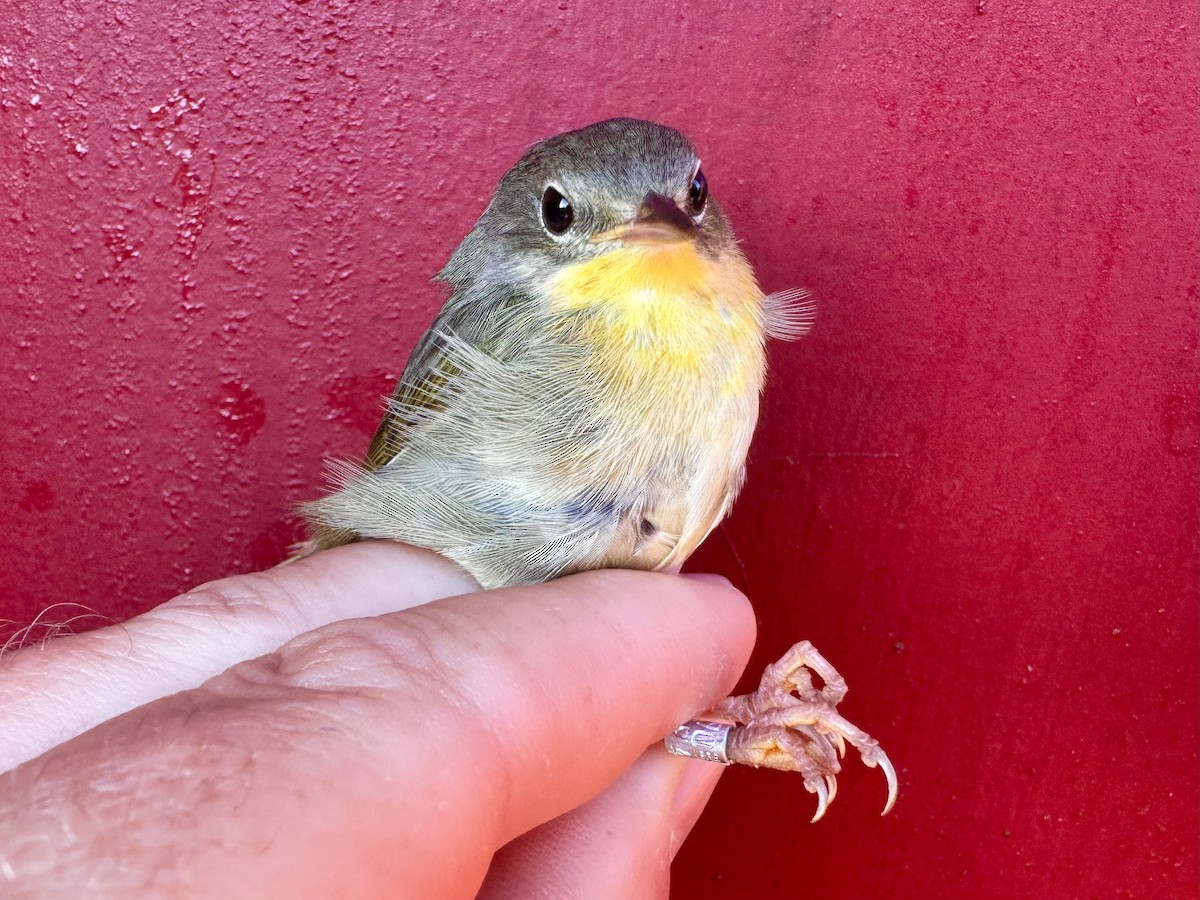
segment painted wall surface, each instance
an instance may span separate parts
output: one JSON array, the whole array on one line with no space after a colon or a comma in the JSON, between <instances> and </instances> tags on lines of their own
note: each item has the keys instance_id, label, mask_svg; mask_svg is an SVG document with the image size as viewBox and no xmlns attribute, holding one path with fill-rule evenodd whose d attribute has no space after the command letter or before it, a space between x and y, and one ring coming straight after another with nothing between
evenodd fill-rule
<instances>
[{"instance_id":1,"label":"painted wall surface","mask_svg":"<svg viewBox=\"0 0 1200 900\"><path fill-rule=\"evenodd\" d=\"M723 570L751 594L761 618L756 670L801 636L820 647L852 684L844 710L888 747L903 782L895 813L880 820L883 778L852 764L827 819L808 826L813 803L794 776L733 770L674 868L679 897L1033 897L1188 896L1197 886L1197 134L1197 5L984 0L871 2L651 3L610 10L579 2L399 3L305 0L247 3L26 0L0 10L0 615L24 624L50 603L82 604L80 627L137 613L202 580L274 564L297 535L292 506L319 491L323 457L361 454L389 386L444 296L429 280L480 212L497 178L534 139L618 113L659 119L689 132L766 290L807 285L820 307L815 331L796 345L777 345L745 495L693 565Z\"/></svg>"}]
</instances>

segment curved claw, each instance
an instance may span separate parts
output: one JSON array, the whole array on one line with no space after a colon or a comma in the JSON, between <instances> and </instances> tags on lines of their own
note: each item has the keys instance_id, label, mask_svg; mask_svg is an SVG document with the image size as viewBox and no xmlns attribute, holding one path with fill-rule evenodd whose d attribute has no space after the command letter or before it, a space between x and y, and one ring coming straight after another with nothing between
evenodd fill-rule
<instances>
[{"instance_id":1,"label":"curved claw","mask_svg":"<svg viewBox=\"0 0 1200 900\"><path fill-rule=\"evenodd\" d=\"M837 750L839 758L845 758L846 746L845 741L842 735L834 730L829 736Z\"/></svg>"},{"instance_id":2,"label":"curved claw","mask_svg":"<svg viewBox=\"0 0 1200 900\"><path fill-rule=\"evenodd\" d=\"M823 777L829 790L829 803L833 802L837 795L837 781L835 775L827 775Z\"/></svg>"},{"instance_id":3,"label":"curved claw","mask_svg":"<svg viewBox=\"0 0 1200 900\"><path fill-rule=\"evenodd\" d=\"M883 753L878 762L879 766L883 771L887 780L888 786L888 797L881 815L887 815L892 808L897 797L898 789L898 780L894 767L887 756Z\"/></svg>"},{"instance_id":4,"label":"curved claw","mask_svg":"<svg viewBox=\"0 0 1200 900\"><path fill-rule=\"evenodd\" d=\"M810 823L814 823L820 820L827 810L830 799L830 795L826 780L824 780L817 785L816 791L818 799L817 809Z\"/></svg>"}]
</instances>

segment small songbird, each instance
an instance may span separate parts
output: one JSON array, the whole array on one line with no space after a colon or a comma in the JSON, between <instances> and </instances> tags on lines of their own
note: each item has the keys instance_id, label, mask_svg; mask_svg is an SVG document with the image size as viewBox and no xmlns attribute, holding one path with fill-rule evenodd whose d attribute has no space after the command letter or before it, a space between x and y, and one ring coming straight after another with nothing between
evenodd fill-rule
<instances>
[{"instance_id":1,"label":"small songbird","mask_svg":"<svg viewBox=\"0 0 1200 900\"><path fill-rule=\"evenodd\" d=\"M485 588L541 581L603 566L675 572L728 511L740 488L764 379L766 338L796 338L808 329L812 313L802 290L763 295L709 186L692 143L672 128L633 119L612 119L540 142L503 176L487 208L438 276L452 288L450 297L413 352L361 466L337 465L334 493L303 508L313 528L305 553L368 537L393 539L435 550L461 565ZM808 669L827 664L812 650L791 666L806 712L799 745L779 752L805 757L781 767L801 770L824 807L838 763L829 748L849 739L873 766L877 745L833 711L836 699L803 687ZM773 764L773 748L791 739L773 732L741 756L757 764ZM803 731L835 735L823 745Z\"/></svg>"},{"instance_id":2,"label":"small songbird","mask_svg":"<svg viewBox=\"0 0 1200 900\"><path fill-rule=\"evenodd\" d=\"M764 297L708 184L694 148L678 131L647 122L616 118L538 144L501 179L491 203L439 276L454 292L413 354L360 470L342 469L338 492L307 507L321 547L360 537L393 538L436 550L462 565L484 588L542 580L602 566L675 571L727 512L741 484L764 376L766 336L794 337L806 330L809 312L794 293Z\"/></svg>"}]
</instances>

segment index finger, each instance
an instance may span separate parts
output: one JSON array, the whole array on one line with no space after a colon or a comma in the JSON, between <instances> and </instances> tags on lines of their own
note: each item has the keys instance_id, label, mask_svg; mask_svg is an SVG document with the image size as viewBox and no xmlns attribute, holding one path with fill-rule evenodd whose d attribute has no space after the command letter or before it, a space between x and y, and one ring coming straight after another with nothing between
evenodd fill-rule
<instances>
[{"instance_id":1,"label":"index finger","mask_svg":"<svg viewBox=\"0 0 1200 900\"><path fill-rule=\"evenodd\" d=\"M411 896L470 896L477 890L492 854L511 838L584 802L614 780L648 745L728 693L750 652L754 623L744 598L728 587L645 573L600 571L536 586L460 596L384 616L338 622L297 638L268 656L235 667L204 685L118 717L4 777L0 821L6 837L0 853L19 878L39 878L47 896L66 895L95 880L97 859L109 860L113 879L140 872L152 847L155 885L201 895L370 896L398 891ZM54 847L61 835L71 835L71 847Z\"/></svg>"},{"instance_id":2,"label":"index finger","mask_svg":"<svg viewBox=\"0 0 1200 900\"><path fill-rule=\"evenodd\" d=\"M0 653L0 771L7 770L122 713L165 696L197 686L239 662L267 654L298 635L337 620L396 611L435 599L478 589L478 585L453 563L429 551L389 541L376 541L345 546L263 572L225 578L198 587L128 621L78 635L61 636L39 646Z\"/></svg>"}]
</instances>

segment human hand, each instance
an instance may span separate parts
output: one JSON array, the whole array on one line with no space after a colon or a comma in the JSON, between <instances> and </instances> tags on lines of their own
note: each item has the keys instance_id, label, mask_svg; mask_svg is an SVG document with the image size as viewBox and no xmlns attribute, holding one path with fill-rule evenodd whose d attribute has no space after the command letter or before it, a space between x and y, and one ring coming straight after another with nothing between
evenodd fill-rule
<instances>
[{"instance_id":1,"label":"human hand","mask_svg":"<svg viewBox=\"0 0 1200 900\"><path fill-rule=\"evenodd\" d=\"M755 626L746 600L727 586L658 574L598 571L535 586L482 593L459 569L430 553L393 544L367 543L335 549L269 572L216 581L119 626L55 640L0 658L0 770L23 764L0 777L0 880L6 896L435 897L666 896L670 861L715 786L721 767L668 755L658 743L673 727L728 695L749 654Z\"/></svg>"}]
</instances>

